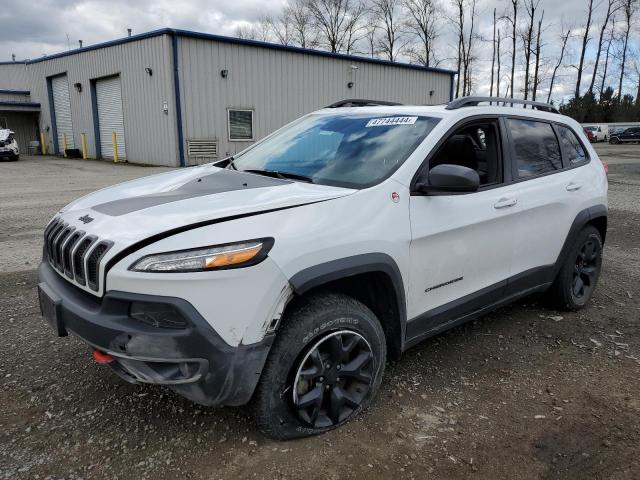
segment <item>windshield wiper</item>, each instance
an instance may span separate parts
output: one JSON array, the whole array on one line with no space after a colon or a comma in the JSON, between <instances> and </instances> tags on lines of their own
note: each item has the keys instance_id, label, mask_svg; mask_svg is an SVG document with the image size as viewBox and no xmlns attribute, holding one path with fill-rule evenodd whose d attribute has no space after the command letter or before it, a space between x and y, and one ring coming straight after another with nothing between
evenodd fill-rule
<instances>
[{"instance_id":1,"label":"windshield wiper","mask_svg":"<svg viewBox=\"0 0 640 480\"><path fill-rule=\"evenodd\" d=\"M301 181L309 183L315 183L311 177L300 174L282 171L275 170L253 169L245 169L244 172L252 173L261 175L270 176L276 178L285 179L289 179Z\"/></svg>"}]
</instances>

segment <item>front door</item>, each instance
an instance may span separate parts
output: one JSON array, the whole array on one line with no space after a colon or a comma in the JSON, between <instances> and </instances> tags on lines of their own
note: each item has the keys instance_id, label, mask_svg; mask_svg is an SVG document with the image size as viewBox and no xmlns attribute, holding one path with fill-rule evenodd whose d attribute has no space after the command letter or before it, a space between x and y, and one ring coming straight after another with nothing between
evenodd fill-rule
<instances>
[{"instance_id":1,"label":"front door","mask_svg":"<svg viewBox=\"0 0 640 480\"><path fill-rule=\"evenodd\" d=\"M410 216L412 236L410 251L411 263L409 287L407 337L411 339L501 298L509 276L513 244L513 234L516 224L517 186L505 184L504 157L502 151L504 147L500 124L497 117L472 121L455 130L430 159L428 169L440 164L457 164L478 170L481 182L481 188L475 193L429 196L412 196L410 200Z\"/></svg>"}]
</instances>

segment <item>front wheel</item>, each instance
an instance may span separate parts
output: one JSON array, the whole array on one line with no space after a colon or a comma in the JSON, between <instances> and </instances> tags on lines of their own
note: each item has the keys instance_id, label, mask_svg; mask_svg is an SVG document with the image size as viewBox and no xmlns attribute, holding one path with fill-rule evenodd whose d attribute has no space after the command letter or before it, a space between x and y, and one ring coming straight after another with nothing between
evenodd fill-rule
<instances>
[{"instance_id":1,"label":"front wheel","mask_svg":"<svg viewBox=\"0 0 640 480\"><path fill-rule=\"evenodd\" d=\"M386 360L386 343L384 333L376 316L363 304L348 296L334 293L313 294L305 303L294 306L285 319L272 348L253 400L256 422L264 434L275 439L285 440L319 434L333 429L349 421L368 407L380 386Z\"/></svg>"},{"instance_id":2,"label":"front wheel","mask_svg":"<svg viewBox=\"0 0 640 480\"><path fill-rule=\"evenodd\" d=\"M601 235L595 227L589 225L579 233L551 288L551 292L555 299L557 307L566 310L577 310L584 307L590 299L596 286L601 271L603 245Z\"/></svg>"},{"instance_id":3,"label":"front wheel","mask_svg":"<svg viewBox=\"0 0 640 480\"><path fill-rule=\"evenodd\" d=\"M616 144L620 143L619 139L616 137L612 137L609 141L609 143L614 144Z\"/></svg>"}]
</instances>

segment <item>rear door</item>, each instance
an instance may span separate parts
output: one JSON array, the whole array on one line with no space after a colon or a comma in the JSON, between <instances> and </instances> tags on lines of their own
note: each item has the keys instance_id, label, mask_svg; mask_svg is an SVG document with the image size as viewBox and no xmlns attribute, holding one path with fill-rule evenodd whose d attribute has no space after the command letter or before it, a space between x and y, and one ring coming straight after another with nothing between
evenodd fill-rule
<instances>
[{"instance_id":1,"label":"rear door","mask_svg":"<svg viewBox=\"0 0 640 480\"><path fill-rule=\"evenodd\" d=\"M514 238L511 279L506 295L517 293L540 286L553 280L554 266L580 205L578 198L584 182L578 169L565 168L563 164L559 130L553 122L519 117L512 117L505 120L508 133L512 162L512 176L517 189L518 206L517 211L518 219L517 226L513 231ZM575 138L576 134L571 131L571 135ZM568 132L563 132L563 139Z\"/></svg>"}]
</instances>

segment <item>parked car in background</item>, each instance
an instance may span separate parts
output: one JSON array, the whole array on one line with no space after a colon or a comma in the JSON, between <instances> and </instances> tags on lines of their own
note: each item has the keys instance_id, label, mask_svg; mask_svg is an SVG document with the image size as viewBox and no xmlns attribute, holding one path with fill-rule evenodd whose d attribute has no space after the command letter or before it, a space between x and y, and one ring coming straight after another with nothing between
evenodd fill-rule
<instances>
[{"instance_id":1,"label":"parked car in background","mask_svg":"<svg viewBox=\"0 0 640 480\"><path fill-rule=\"evenodd\" d=\"M19 149L17 141L15 140L15 136L14 132L8 129L0 129L0 158L7 158L15 161L19 160Z\"/></svg>"},{"instance_id":2,"label":"parked car in background","mask_svg":"<svg viewBox=\"0 0 640 480\"><path fill-rule=\"evenodd\" d=\"M593 142L608 141L608 125L588 125L583 127L590 141Z\"/></svg>"},{"instance_id":3,"label":"parked car in background","mask_svg":"<svg viewBox=\"0 0 640 480\"><path fill-rule=\"evenodd\" d=\"M597 141L596 138L596 136L594 132L584 127L583 130L585 134L589 141L589 142L594 143Z\"/></svg>"},{"instance_id":4,"label":"parked car in background","mask_svg":"<svg viewBox=\"0 0 640 480\"><path fill-rule=\"evenodd\" d=\"M620 132L614 133L611 136L609 142L615 144L626 142L640 142L640 127L629 127Z\"/></svg>"}]
</instances>

